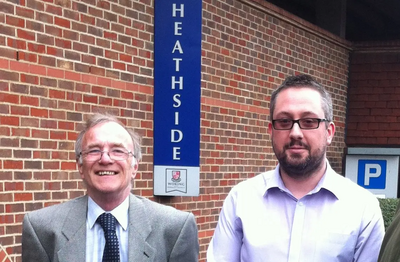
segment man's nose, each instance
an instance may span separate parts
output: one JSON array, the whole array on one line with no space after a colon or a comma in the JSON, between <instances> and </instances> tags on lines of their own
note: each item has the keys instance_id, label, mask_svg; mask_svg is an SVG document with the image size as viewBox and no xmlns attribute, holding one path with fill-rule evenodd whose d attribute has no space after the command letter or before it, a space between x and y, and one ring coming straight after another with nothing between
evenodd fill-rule
<instances>
[{"instance_id":1,"label":"man's nose","mask_svg":"<svg viewBox=\"0 0 400 262\"><path fill-rule=\"evenodd\" d=\"M295 138L303 137L303 133L298 122L296 122L295 124L294 122L292 129L290 131L290 137L297 137Z\"/></svg>"},{"instance_id":2,"label":"man's nose","mask_svg":"<svg viewBox=\"0 0 400 262\"><path fill-rule=\"evenodd\" d=\"M110 156L110 153L107 151L102 151L101 154L99 161L100 162L113 162L113 160Z\"/></svg>"}]
</instances>

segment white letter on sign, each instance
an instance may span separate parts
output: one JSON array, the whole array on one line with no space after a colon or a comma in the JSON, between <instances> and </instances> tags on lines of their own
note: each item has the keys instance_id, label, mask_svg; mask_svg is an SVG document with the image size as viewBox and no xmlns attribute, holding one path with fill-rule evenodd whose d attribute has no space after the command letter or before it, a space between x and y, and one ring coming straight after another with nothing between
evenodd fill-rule
<instances>
[{"instance_id":1,"label":"white letter on sign","mask_svg":"<svg viewBox=\"0 0 400 262\"><path fill-rule=\"evenodd\" d=\"M370 178L376 178L380 176L381 174L381 166L378 164L366 164L365 166L365 170L364 185L369 186L370 182ZM372 171L374 168L375 172L373 173L371 173L371 169Z\"/></svg>"},{"instance_id":2,"label":"white letter on sign","mask_svg":"<svg viewBox=\"0 0 400 262\"><path fill-rule=\"evenodd\" d=\"M182 139L183 138L183 134L182 131L174 129L171 129L171 142L175 143L179 143ZM175 139L175 133L179 134L178 135L178 139Z\"/></svg>"}]
</instances>

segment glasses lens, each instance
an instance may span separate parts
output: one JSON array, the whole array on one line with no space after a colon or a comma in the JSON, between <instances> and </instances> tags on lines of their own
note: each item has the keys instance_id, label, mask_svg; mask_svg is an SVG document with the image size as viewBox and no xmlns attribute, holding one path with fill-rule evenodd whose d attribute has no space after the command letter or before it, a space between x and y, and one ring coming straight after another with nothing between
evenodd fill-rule
<instances>
[{"instance_id":1,"label":"glasses lens","mask_svg":"<svg viewBox=\"0 0 400 262\"><path fill-rule=\"evenodd\" d=\"M313 118L304 118L306 119L301 119L300 118L299 123L302 129L313 129L318 128L319 124L319 119Z\"/></svg>"},{"instance_id":2,"label":"glasses lens","mask_svg":"<svg viewBox=\"0 0 400 262\"><path fill-rule=\"evenodd\" d=\"M99 150L88 150L90 151L82 152L82 156L88 161L96 161L101 158L102 152Z\"/></svg>"},{"instance_id":3,"label":"glasses lens","mask_svg":"<svg viewBox=\"0 0 400 262\"><path fill-rule=\"evenodd\" d=\"M127 151L123 149L113 149L109 151L100 151L102 150L94 149L96 150L91 150L83 152L82 151L82 156L88 161L96 161L100 160L103 155L104 154L108 154L108 155L112 160L119 161L126 160L129 156L130 152Z\"/></svg>"},{"instance_id":4,"label":"glasses lens","mask_svg":"<svg viewBox=\"0 0 400 262\"><path fill-rule=\"evenodd\" d=\"M274 120L273 125L274 123L274 128L276 129L280 129L284 130L287 129L291 129L293 124L293 120L287 119L276 119L278 120Z\"/></svg>"},{"instance_id":5,"label":"glasses lens","mask_svg":"<svg viewBox=\"0 0 400 262\"><path fill-rule=\"evenodd\" d=\"M122 149L112 149L109 153L110 158L117 161L126 160L128 157L129 156L129 152Z\"/></svg>"}]
</instances>

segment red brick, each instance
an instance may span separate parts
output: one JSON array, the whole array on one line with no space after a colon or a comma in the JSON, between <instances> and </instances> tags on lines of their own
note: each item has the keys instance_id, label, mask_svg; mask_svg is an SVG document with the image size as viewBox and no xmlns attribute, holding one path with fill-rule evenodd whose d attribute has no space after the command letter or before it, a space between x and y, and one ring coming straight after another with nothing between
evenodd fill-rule
<instances>
[{"instance_id":1,"label":"red brick","mask_svg":"<svg viewBox=\"0 0 400 262\"><path fill-rule=\"evenodd\" d=\"M54 90L49 90L49 97L55 99L65 99L66 95L64 91Z\"/></svg>"},{"instance_id":2,"label":"red brick","mask_svg":"<svg viewBox=\"0 0 400 262\"><path fill-rule=\"evenodd\" d=\"M104 37L107 39L117 40L117 34L113 32L111 32L105 31L104 33Z\"/></svg>"},{"instance_id":3,"label":"red brick","mask_svg":"<svg viewBox=\"0 0 400 262\"><path fill-rule=\"evenodd\" d=\"M16 15L22 17L24 17L32 19L34 18L34 11L31 9L25 8L22 6L17 6L16 9Z\"/></svg>"},{"instance_id":4,"label":"red brick","mask_svg":"<svg viewBox=\"0 0 400 262\"><path fill-rule=\"evenodd\" d=\"M0 93L0 101L8 103L18 104L19 103L19 99L20 97L21 96L12 94L4 93Z\"/></svg>"},{"instance_id":5,"label":"red brick","mask_svg":"<svg viewBox=\"0 0 400 262\"><path fill-rule=\"evenodd\" d=\"M40 148L45 149L56 149L57 147L57 142L55 141L40 141Z\"/></svg>"},{"instance_id":6,"label":"red brick","mask_svg":"<svg viewBox=\"0 0 400 262\"><path fill-rule=\"evenodd\" d=\"M32 193L15 193L14 196L14 201L31 201L33 200L33 196Z\"/></svg>"},{"instance_id":7,"label":"red brick","mask_svg":"<svg viewBox=\"0 0 400 262\"><path fill-rule=\"evenodd\" d=\"M34 116L39 117L43 117L47 118L48 116L48 110L46 109L31 108L31 115Z\"/></svg>"},{"instance_id":8,"label":"red brick","mask_svg":"<svg viewBox=\"0 0 400 262\"><path fill-rule=\"evenodd\" d=\"M30 65L30 71L29 71L30 73L36 75L34 74L39 75L44 75L42 76L46 75L46 68L42 66Z\"/></svg>"},{"instance_id":9,"label":"red brick","mask_svg":"<svg viewBox=\"0 0 400 262\"><path fill-rule=\"evenodd\" d=\"M102 87L98 86L92 86L92 93L100 95L106 95L106 89Z\"/></svg>"},{"instance_id":10,"label":"red brick","mask_svg":"<svg viewBox=\"0 0 400 262\"><path fill-rule=\"evenodd\" d=\"M32 137L37 138L48 139L49 137L49 132L48 130L44 130L32 129Z\"/></svg>"},{"instance_id":11,"label":"red brick","mask_svg":"<svg viewBox=\"0 0 400 262\"><path fill-rule=\"evenodd\" d=\"M56 46L57 46L63 49L72 49L72 42L68 40L64 40L59 38L54 39L56 40L55 42Z\"/></svg>"},{"instance_id":12,"label":"red brick","mask_svg":"<svg viewBox=\"0 0 400 262\"><path fill-rule=\"evenodd\" d=\"M97 96L85 95L83 97L83 101L87 103L91 103L96 104L98 103L98 98Z\"/></svg>"},{"instance_id":13,"label":"red brick","mask_svg":"<svg viewBox=\"0 0 400 262\"><path fill-rule=\"evenodd\" d=\"M17 53L19 53L15 50L12 50L12 49L0 47L0 57L7 57L5 58L16 59L17 57ZM7 69L9 69L9 64L8 60L2 59L0 58L0 68ZM1 24L0 26L0 31L1 29Z\"/></svg>"},{"instance_id":14,"label":"red brick","mask_svg":"<svg viewBox=\"0 0 400 262\"><path fill-rule=\"evenodd\" d=\"M64 170L76 170L76 162L62 162L61 165L61 169Z\"/></svg>"},{"instance_id":15,"label":"red brick","mask_svg":"<svg viewBox=\"0 0 400 262\"><path fill-rule=\"evenodd\" d=\"M33 32L25 31L27 30L18 29L17 32L17 36L20 38L25 39L30 41L34 41L35 39L35 34Z\"/></svg>"},{"instance_id":16,"label":"red brick","mask_svg":"<svg viewBox=\"0 0 400 262\"><path fill-rule=\"evenodd\" d=\"M58 17L55 17L54 20L54 24L62 27L69 28L71 27L71 22L69 20Z\"/></svg>"},{"instance_id":17,"label":"red brick","mask_svg":"<svg viewBox=\"0 0 400 262\"><path fill-rule=\"evenodd\" d=\"M19 160L3 160L3 168L6 169L22 169L23 167L23 162Z\"/></svg>"},{"instance_id":18,"label":"red brick","mask_svg":"<svg viewBox=\"0 0 400 262\"><path fill-rule=\"evenodd\" d=\"M8 38L7 41L7 45L10 47L22 50L25 50L26 48L26 42L24 41Z\"/></svg>"},{"instance_id":19,"label":"red brick","mask_svg":"<svg viewBox=\"0 0 400 262\"><path fill-rule=\"evenodd\" d=\"M51 131L50 134L50 139L55 140L65 140L66 138L66 132L60 131Z\"/></svg>"},{"instance_id":20,"label":"red brick","mask_svg":"<svg viewBox=\"0 0 400 262\"><path fill-rule=\"evenodd\" d=\"M45 52L49 55L60 57L64 56L63 55L63 51L62 49L49 46L47 48L47 52Z\"/></svg>"},{"instance_id":21,"label":"red brick","mask_svg":"<svg viewBox=\"0 0 400 262\"><path fill-rule=\"evenodd\" d=\"M20 103L22 104L34 106L38 106L39 104L39 99L35 97L29 96L21 96L20 99Z\"/></svg>"},{"instance_id":22,"label":"red brick","mask_svg":"<svg viewBox=\"0 0 400 262\"><path fill-rule=\"evenodd\" d=\"M39 78L36 76L24 74L21 74L20 77L21 82L24 83L32 84L37 85L39 82Z\"/></svg>"},{"instance_id":23,"label":"red brick","mask_svg":"<svg viewBox=\"0 0 400 262\"><path fill-rule=\"evenodd\" d=\"M25 21L24 19L11 16L7 16L6 19L6 23L9 25L20 27L22 28L25 27Z\"/></svg>"},{"instance_id":24,"label":"red brick","mask_svg":"<svg viewBox=\"0 0 400 262\"><path fill-rule=\"evenodd\" d=\"M11 106L11 114L16 115L29 115L29 108L20 106Z\"/></svg>"},{"instance_id":25,"label":"red brick","mask_svg":"<svg viewBox=\"0 0 400 262\"><path fill-rule=\"evenodd\" d=\"M116 69L122 70L126 70L126 65L124 63L120 63L115 61L113 63L113 68Z\"/></svg>"},{"instance_id":26,"label":"red brick","mask_svg":"<svg viewBox=\"0 0 400 262\"><path fill-rule=\"evenodd\" d=\"M19 126L20 120L19 122L19 117L9 116L1 116L0 114L0 124L3 125Z\"/></svg>"},{"instance_id":27,"label":"red brick","mask_svg":"<svg viewBox=\"0 0 400 262\"><path fill-rule=\"evenodd\" d=\"M120 54L120 60L123 61L130 63L132 63L132 56L124 55L125 54Z\"/></svg>"},{"instance_id":28,"label":"red brick","mask_svg":"<svg viewBox=\"0 0 400 262\"><path fill-rule=\"evenodd\" d=\"M113 105L113 102L111 98L107 98L101 97L99 99L99 104L100 104L104 106L109 106Z\"/></svg>"}]
</instances>

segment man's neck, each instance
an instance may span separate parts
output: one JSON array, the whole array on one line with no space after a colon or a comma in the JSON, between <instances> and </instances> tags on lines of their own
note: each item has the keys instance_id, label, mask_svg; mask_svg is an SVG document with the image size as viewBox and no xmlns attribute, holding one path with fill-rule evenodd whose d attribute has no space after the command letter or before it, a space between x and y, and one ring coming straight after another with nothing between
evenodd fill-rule
<instances>
[{"instance_id":1,"label":"man's neck","mask_svg":"<svg viewBox=\"0 0 400 262\"><path fill-rule=\"evenodd\" d=\"M327 164L324 160L324 162L318 170L317 170L312 174L304 178L294 178L285 173L282 169L279 170L283 182L285 186L293 195L295 198L300 199L306 195L315 188L325 173Z\"/></svg>"},{"instance_id":2,"label":"man's neck","mask_svg":"<svg viewBox=\"0 0 400 262\"><path fill-rule=\"evenodd\" d=\"M117 207L129 196L129 191L127 196L125 193L124 195L120 195L116 196L115 194L110 194L92 195L89 194L89 195L93 200L99 206L105 211L111 211Z\"/></svg>"}]
</instances>

